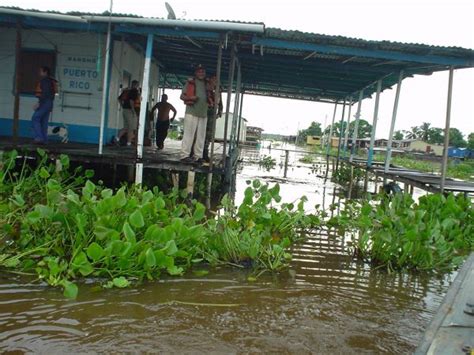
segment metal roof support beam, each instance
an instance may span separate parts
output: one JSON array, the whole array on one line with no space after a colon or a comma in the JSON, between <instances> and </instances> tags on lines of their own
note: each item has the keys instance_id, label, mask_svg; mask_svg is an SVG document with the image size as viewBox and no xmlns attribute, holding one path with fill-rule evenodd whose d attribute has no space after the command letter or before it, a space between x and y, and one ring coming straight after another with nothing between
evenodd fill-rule
<instances>
[{"instance_id":1,"label":"metal roof support beam","mask_svg":"<svg viewBox=\"0 0 474 355\"><path fill-rule=\"evenodd\" d=\"M163 28L141 27L131 27L124 25L118 25L115 30L115 32L122 33L126 33L142 35L149 33L151 33L159 37L164 36L181 37L188 40L188 42L190 38L215 39L219 39L220 37L219 33L216 32L202 31L187 30L176 28Z\"/></svg>"},{"instance_id":2,"label":"metal roof support beam","mask_svg":"<svg viewBox=\"0 0 474 355\"><path fill-rule=\"evenodd\" d=\"M351 112L353 101L352 95L351 97L349 97L348 117L347 124L345 130L345 134L343 148L343 158L345 158L347 149L349 135L351 115Z\"/></svg>"},{"instance_id":3,"label":"metal roof support beam","mask_svg":"<svg viewBox=\"0 0 474 355\"><path fill-rule=\"evenodd\" d=\"M106 51L104 66L104 72L102 88L102 94L101 113L99 129L99 141L98 154L101 155L103 154L104 135L105 127L106 115L108 110L109 86L110 66L111 49L112 26L110 21L108 24L106 44L105 53ZM112 12L112 1L110 4L110 15Z\"/></svg>"},{"instance_id":4,"label":"metal roof support beam","mask_svg":"<svg viewBox=\"0 0 474 355\"><path fill-rule=\"evenodd\" d=\"M454 69L451 65L449 72L447 101L446 119L444 135L444 145L442 163L441 171L440 192L444 193L445 184L447 169L448 160L449 138L450 129L451 109L452 99L453 77Z\"/></svg>"},{"instance_id":5,"label":"metal roof support beam","mask_svg":"<svg viewBox=\"0 0 474 355\"><path fill-rule=\"evenodd\" d=\"M240 144L241 129L242 113L243 105L244 91L242 90L240 97L239 117L238 131L237 136L237 148Z\"/></svg>"},{"instance_id":6,"label":"metal roof support beam","mask_svg":"<svg viewBox=\"0 0 474 355\"><path fill-rule=\"evenodd\" d=\"M146 119L147 113L147 106L149 98L149 86L151 67L151 63L153 48L153 34L149 34L147 38L147 42L144 68L142 86L142 92L141 97L142 99L138 125L137 136L137 148L136 146L137 158L135 180L135 184L141 184L143 179L143 165L142 161L143 155L143 146L144 140Z\"/></svg>"},{"instance_id":7,"label":"metal roof support beam","mask_svg":"<svg viewBox=\"0 0 474 355\"><path fill-rule=\"evenodd\" d=\"M237 63L237 80L236 89L234 97L234 107L233 111L231 131L229 145L230 143L230 156L236 147L236 140L238 113L240 106L241 81L241 64L239 60Z\"/></svg>"},{"instance_id":8,"label":"metal roof support beam","mask_svg":"<svg viewBox=\"0 0 474 355\"><path fill-rule=\"evenodd\" d=\"M252 40L252 44L263 45L270 48L278 48L291 50L312 51L316 51L322 53L350 56L366 57L371 58L378 58L388 60L393 60L405 62L410 62L425 63L456 66L474 66L474 61L468 59L428 55L422 55L407 53L374 49L368 49L349 47L329 45L312 43L288 41L268 38L261 38L254 36Z\"/></svg>"},{"instance_id":9,"label":"metal roof support beam","mask_svg":"<svg viewBox=\"0 0 474 355\"><path fill-rule=\"evenodd\" d=\"M384 171L386 173L388 173L390 165L391 156L392 150L392 144L395 125L398 107L401 88L404 72L400 71L396 92L393 109L392 116L391 124L389 134L386 151Z\"/></svg>"},{"instance_id":10,"label":"metal roof support beam","mask_svg":"<svg viewBox=\"0 0 474 355\"><path fill-rule=\"evenodd\" d=\"M356 118L355 124L354 125L354 129L352 139L351 152L349 160L351 163L353 160L353 156L354 156L357 143L358 135L358 130L361 113L362 102L364 95L364 93L362 89L359 94L358 104L355 118Z\"/></svg>"},{"instance_id":11,"label":"metal roof support beam","mask_svg":"<svg viewBox=\"0 0 474 355\"><path fill-rule=\"evenodd\" d=\"M326 156L328 157L329 155L332 141L332 137L333 133L334 125L336 114L338 102L336 101L334 106L334 110L331 124L328 139L328 141L326 145Z\"/></svg>"},{"instance_id":12,"label":"metal roof support beam","mask_svg":"<svg viewBox=\"0 0 474 355\"><path fill-rule=\"evenodd\" d=\"M234 75L236 60L236 52L235 43L233 43L231 49L231 59L228 78L227 91L227 97L225 117L224 128L223 153L223 159L224 163L223 170L226 171L227 163L227 141L228 123L229 117L230 103L232 92Z\"/></svg>"},{"instance_id":13,"label":"metal roof support beam","mask_svg":"<svg viewBox=\"0 0 474 355\"><path fill-rule=\"evenodd\" d=\"M372 166L373 156L373 151L374 147L376 130L378 118L379 104L380 100L380 96L382 85L382 80L378 80L377 85L375 103L373 119L371 135L370 144L368 154L367 163L367 167L371 167Z\"/></svg>"},{"instance_id":14,"label":"metal roof support beam","mask_svg":"<svg viewBox=\"0 0 474 355\"><path fill-rule=\"evenodd\" d=\"M346 103L346 99L344 99L343 106L343 108L340 123L340 130L338 140L338 146L336 162L335 173L339 172L338 171L339 166L340 154L342 140L343 134L344 120Z\"/></svg>"},{"instance_id":15,"label":"metal roof support beam","mask_svg":"<svg viewBox=\"0 0 474 355\"><path fill-rule=\"evenodd\" d=\"M211 205L211 201L212 179L213 175L212 173L214 161L215 136L216 126L216 122L217 114L221 98L221 79L222 57L222 53L223 41L221 38L219 42L217 57L216 74L216 87L214 91L214 100L213 117L211 131L211 145L209 155L209 171L207 177L206 204L207 209L210 209Z\"/></svg>"}]
</instances>

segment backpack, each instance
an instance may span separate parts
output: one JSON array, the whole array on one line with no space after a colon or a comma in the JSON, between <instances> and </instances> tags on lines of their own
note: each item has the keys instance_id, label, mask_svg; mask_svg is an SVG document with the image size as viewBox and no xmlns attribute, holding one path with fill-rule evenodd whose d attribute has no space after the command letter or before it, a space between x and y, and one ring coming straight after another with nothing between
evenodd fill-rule
<instances>
[{"instance_id":1,"label":"backpack","mask_svg":"<svg viewBox=\"0 0 474 355\"><path fill-rule=\"evenodd\" d=\"M53 97L58 94L59 91L58 86L58 81L55 79L51 77L49 77L49 79L51 84L51 88ZM40 98L42 94L41 85L41 81L38 81L35 88L35 96L39 98Z\"/></svg>"},{"instance_id":2,"label":"backpack","mask_svg":"<svg viewBox=\"0 0 474 355\"><path fill-rule=\"evenodd\" d=\"M118 99L120 103L121 106L123 107L126 102L129 102L130 98L130 89L127 88L122 91L123 92L119 95Z\"/></svg>"}]
</instances>

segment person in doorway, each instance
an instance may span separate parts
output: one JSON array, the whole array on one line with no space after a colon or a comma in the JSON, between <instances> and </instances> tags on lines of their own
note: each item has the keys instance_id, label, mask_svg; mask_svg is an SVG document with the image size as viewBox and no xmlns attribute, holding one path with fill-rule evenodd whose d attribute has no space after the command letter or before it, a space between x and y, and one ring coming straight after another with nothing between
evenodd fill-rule
<instances>
[{"instance_id":1,"label":"person in doorway","mask_svg":"<svg viewBox=\"0 0 474 355\"><path fill-rule=\"evenodd\" d=\"M195 76L189 79L184 87L180 98L184 101L186 108L184 119L184 130L181 151L182 157L181 161L189 163L195 161L202 162L203 152L206 133L208 104L206 73L204 66L198 65L195 70ZM192 156L191 151L194 151Z\"/></svg>"},{"instance_id":2,"label":"person in doorway","mask_svg":"<svg viewBox=\"0 0 474 355\"><path fill-rule=\"evenodd\" d=\"M177 112L173 105L168 102L168 96L165 94L163 94L160 102L157 103L152 109L151 113L153 118L156 109L158 112L156 126L156 143L159 150L162 150L164 147L164 142L167 136L170 125L170 123L175 119ZM173 111L173 115L170 119L170 111Z\"/></svg>"},{"instance_id":3,"label":"person in doorway","mask_svg":"<svg viewBox=\"0 0 474 355\"><path fill-rule=\"evenodd\" d=\"M136 134L138 123L138 117L136 109L136 102L140 100L140 95L138 89L139 84L137 80L133 80L130 88L125 88L120 95L118 99L122 108L123 122L123 128L120 130L115 138L116 144L120 144L122 137L126 135L127 139L127 146L131 146L133 140Z\"/></svg>"},{"instance_id":4,"label":"person in doorway","mask_svg":"<svg viewBox=\"0 0 474 355\"><path fill-rule=\"evenodd\" d=\"M34 135L34 142L40 144L46 144L48 139L48 126L49 118L53 108L54 97L57 92L57 81L51 77L51 71L49 67L43 66L39 69L40 79L36 86L35 95L38 99L38 103L33 106L34 112L32 118L32 124Z\"/></svg>"},{"instance_id":5,"label":"person in doorway","mask_svg":"<svg viewBox=\"0 0 474 355\"><path fill-rule=\"evenodd\" d=\"M221 117L223 109L222 98L219 94L218 104L218 108L215 116L214 117L215 99L215 92L217 83L217 79L215 75L214 75L209 78L207 85L207 90L208 104L207 119L206 134L203 153L203 160L207 163L210 161L209 150L210 143L212 139L213 132L212 131L214 128L216 118Z\"/></svg>"}]
</instances>

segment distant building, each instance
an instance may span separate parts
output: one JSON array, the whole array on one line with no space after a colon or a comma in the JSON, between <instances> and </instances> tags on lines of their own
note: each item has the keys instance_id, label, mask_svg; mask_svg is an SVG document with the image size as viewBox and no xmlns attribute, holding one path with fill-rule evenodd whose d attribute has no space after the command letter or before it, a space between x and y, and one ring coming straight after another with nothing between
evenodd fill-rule
<instances>
[{"instance_id":1,"label":"distant building","mask_svg":"<svg viewBox=\"0 0 474 355\"><path fill-rule=\"evenodd\" d=\"M392 147L398 148L407 152L415 152L434 155L438 156L442 156L443 152L443 145L437 144L431 144L418 139L406 139L402 140L393 140Z\"/></svg>"},{"instance_id":2,"label":"distant building","mask_svg":"<svg viewBox=\"0 0 474 355\"><path fill-rule=\"evenodd\" d=\"M221 117L216 119L216 123L215 140L220 141L224 141L225 119L225 113L223 113ZM239 142L246 142L247 132L247 120L241 116L240 127L240 131ZM232 122L234 117L233 113L229 112L228 126L227 131L227 139L229 141L232 128ZM239 124L237 120L237 128Z\"/></svg>"},{"instance_id":3,"label":"distant building","mask_svg":"<svg viewBox=\"0 0 474 355\"><path fill-rule=\"evenodd\" d=\"M321 145L321 137L319 136L307 136L307 145Z\"/></svg>"},{"instance_id":4,"label":"distant building","mask_svg":"<svg viewBox=\"0 0 474 355\"><path fill-rule=\"evenodd\" d=\"M448 157L464 159L473 157L473 151L470 150L466 148L461 148L449 147L448 150Z\"/></svg>"},{"instance_id":5,"label":"distant building","mask_svg":"<svg viewBox=\"0 0 474 355\"><path fill-rule=\"evenodd\" d=\"M246 143L253 144L257 144L260 142L263 130L262 128L251 126L247 126L246 137Z\"/></svg>"}]
</instances>

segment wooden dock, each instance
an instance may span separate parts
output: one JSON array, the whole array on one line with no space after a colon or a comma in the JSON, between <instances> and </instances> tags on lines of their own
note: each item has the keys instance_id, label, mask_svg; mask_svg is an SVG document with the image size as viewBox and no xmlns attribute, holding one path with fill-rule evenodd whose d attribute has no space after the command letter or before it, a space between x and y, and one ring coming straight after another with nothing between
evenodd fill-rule
<instances>
[{"instance_id":1,"label":"wooden dock","mask_svg":"<svg viewBox=\"0 0 474 355\"><path fill-rule=\"evenodd\" d=\"M366 164L367 164L366 160L359 159L355 159L351 164L356 167L366 170L378 177L399 182L425 190L434 193L438 193L442 190L440 189L441 181L441 176L437 174L421 172L416 170L399 167L391 165L387 172L384 171L384 163L377 162L373 162L371 167L367 168ZM467 194L474 194L474 182L457 180L450 178L446 178L444 188L445 192L455 192Z\"/></svg>"},{"instance_id":2,"label":"wooden dock","mask_svg":"<svg viewBox=\"0 0 474 355\"><path fill-rule=\"evenodd\" d=\"M415 353L416 355L433 354L463 354L470 355L474 354L474 252L466 261L449 289L441 305L425 333L423 339Z\"/></svg>"},{"instance_id":3,"label":"wooden dock","mask_svg":"<svg viewBox=\"0 0 474 355\"><path fill-rule=\"evenodd\" d=\"M99 156L98 149L98 145L93 144L52 142L45 145L38 145L33 143L31 139L19 139L15 144L11 137L0 137L0 151L10 151L15 149L24 154L34 154L38 148L44 149L53 158L61 154L67 154L72 162L77 162L113 165L133 166L138 162L142 162L145 168L174 171L191 171L203 173L209 173L209 167L201 164L191 163L183 163L180 159L180 148L181 142L174 140L166 140L164 150L158 150L145 146L142 160L137 160L135 147L119 146L110 145L104 146L103 154ZM213 174L224 174L223 165L222 144L217 143L215 147L216 154L214 159Z\"/></svg>"}]
</instances>

